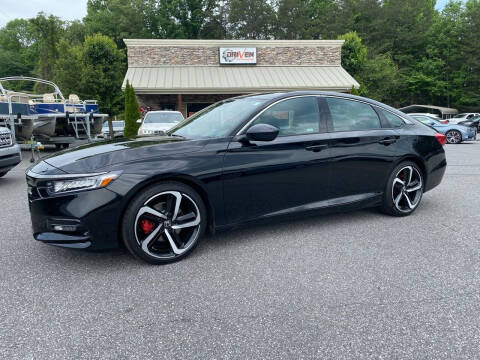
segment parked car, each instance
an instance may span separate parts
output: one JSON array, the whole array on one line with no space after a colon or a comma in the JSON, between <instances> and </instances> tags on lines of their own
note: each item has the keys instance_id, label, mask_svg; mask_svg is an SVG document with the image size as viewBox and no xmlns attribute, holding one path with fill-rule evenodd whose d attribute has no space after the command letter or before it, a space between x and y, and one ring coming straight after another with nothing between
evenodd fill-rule
<instances>
[{"instance_id":1,"label":"parked car","mask_svg":"<svg viewBox=\"0 0 480 360\"><path fill-rule=\"evenodd\" d=\"M98 249L115 248L122 242L133 255L150 263L159 264L182 259L192 251L206 230L212 231L256 220L283 216L284 221L299 213L370 207L378 207L391 216L410 216L418 207L424 193L436 187L442 180L446 167L444 148L445 136L399 111L375 101L347 94L307 91L299 92L248 95L221 101L190 117L169 131L166 136L136 138L114 143L91 144L44 159L27 171L28 194L34 238L42 242L63 247Z\"/></svg>"},{"instance_id":2,"label":"parked car","mask_svg":"<svg viewBox=\"0 0 480 360\"><path fill-rule=\"evenodd\" d=\"M480 116L476 116L474 117L469 118L471 119L464 121L458 123L461 125L463 125L475 128L478 131L476 132L480 131Z\"/></svg>"},{"instance_id":3,"label":"parked car","mask_svg":"<svg viewBox=\"0 0 480 360\"><path fill-rule=\"evenodd\" d=\"M441 119L438 115L429 113L408 113L408 115L413 116L417 115L422 116L427 116L432 118L444 124L448 124L450 122L446 119Z\"/></svg>"},{"instance_id":4,"label":"parked car","mask_svg":"<svg viewBox=\"0 0 480 360\"><path fill-rule=\"evenodd\" d=\"M0 177L4 176L14 167L21 162L22 158L21 154L21 150L18 144L16 144L11 132L8 128L4 127L0 127Z\"/></svg>"},{"instance_id":5,"label":"parked car","mask_svg":"<svg viewBox=\"0 0 480 360\"><path fill-rule=\"evenodd\" d=\"M125 122L121 120L115 120L117 121L112 121L113 132L114 138L118 137L122 137L124 134ZM101 134L98 135L98 137L105 138L110 138L110 130L108 121L105 121L102 127Z\"/></svg>"},{"instance_id":6,"label":"parked car","mask_svg":"<svg viewBox=\"0 0 480 360\"><path fill-rule=\"evenodd\" d=\"M456 115L448 120L450 121L448 122L455 124L457 124L461 122L469 120L474 117L479 116L480 116L480 113L463 113Z\"/></svg>"},{"instance_id":7,"label":"parked car","mask_svg":"<svg viewBox=\"0 0 480 360\"><path fill-rule=\"evenodd\" d=\"M138 131L138 135L163 135L174 126L180 122L184 120L182 113L177 111L149 111L144 117L143 121L140 119L136 122L141 124L141 125Z\"/></svg>"},{"instance_id":8,"label":"parked car","mask_svg":"<svg viewBox=\"0 0 480 360\"><path fill-rule=\"evenodd\" d=\"M476 140L476 131L474 128L463 125L457 124L443 124L437 120L427 116L423 115L411 115L411 116L425 124L433 128L440 133L445 134L447 142L451 144L457 144L463 141Z\"/></svg>"}]
</instances>

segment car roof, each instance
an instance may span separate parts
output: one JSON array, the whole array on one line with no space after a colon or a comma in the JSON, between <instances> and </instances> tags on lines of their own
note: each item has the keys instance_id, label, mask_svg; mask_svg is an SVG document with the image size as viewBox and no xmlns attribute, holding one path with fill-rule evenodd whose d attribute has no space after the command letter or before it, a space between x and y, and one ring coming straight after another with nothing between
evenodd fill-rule
<instances>
[{"instance_id":1,"label":"car roof","mask_svg":"<svg viewBox=\"0 0 480 360\"><path fill-rule=\"evenodd\" d=\"M237 98L250 97L256 97L254 98L269 100L270 102L274 102L291 97L300 96L306 96L310 95L315 96L326 96L339 97L365 102L388 110L400 116L408 118L408 114L402 112L388 105L379 102L375 100L359 96L346 93L323 91L318 91L312 90L310 91L297 91L287 92L265 93L259 93L240 96Z\"/></svg>"},{"instance_id":2,"label":"car roof","mask_svg":"<svg viewBox=\"0 0 480 360\"><path fill-rule=\"evenodd\" d=\"M438 118L438 115L429 113L408 113L408 115L413 116L417 115L426 116Z\"/></svg>"},{"instance_id":3,"label":"car roof","mask_svg":"<svg viewBox=\"0 0 480 360\"><path fill-rule=\"evenodd\" d=\"M181 114L182 113L178 111L164 110L157 110L155 111L148 111L147 114L152 113L177 113Z\"/></svg>"}]
</instances>

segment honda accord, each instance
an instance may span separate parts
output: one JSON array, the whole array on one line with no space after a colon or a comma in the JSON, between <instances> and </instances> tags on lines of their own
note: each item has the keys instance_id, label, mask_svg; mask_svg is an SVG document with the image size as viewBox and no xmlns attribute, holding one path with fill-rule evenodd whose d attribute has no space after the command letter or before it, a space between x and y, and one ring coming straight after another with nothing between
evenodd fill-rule
<instances>
[{"instance_id":1,"label":"honda accord","mask_svg":"<svg viewBox=\"0 0 480 360\"><path fill-rule=\"evenodd\" d=\"M347 94L319 92L292 92L241 96L216 103L181 122L163 136L113 140L109 142L90 144L56 154L37 163L27 170L28 197L34 238L40 242L64 247L88 249L107 249L123 245L136 257L155 264L166 263L184 258L193 250L205 232L236 226L259 219L289 217L295 214L376 207L393 216L408 216L418 208L423 194L441 183L447 165L444 150L445 136L405 114L379 102Z\"/></svg>"}]
</instances>

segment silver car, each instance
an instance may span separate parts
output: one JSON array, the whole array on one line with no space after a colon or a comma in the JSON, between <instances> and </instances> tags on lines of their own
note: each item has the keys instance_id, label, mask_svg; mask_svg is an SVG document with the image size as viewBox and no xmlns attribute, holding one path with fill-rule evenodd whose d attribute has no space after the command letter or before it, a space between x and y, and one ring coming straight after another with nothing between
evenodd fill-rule
<instances>
[{"instance_id":1,"label":"silver car","mask_svg":"<svg viewBox=\"0 0 480 360\"><path fill-rule=\"evenodd\" d=\"M452 118L449 119L449 122L453 124L457 124L461 122L469 120L474 117L479 116L480 116L480 113L462 113L457 115L456 115Z\"/></svg>"},{"instance_id":2,"label":"silver car","mask_svg":"<svg viewBox=\"0 0 480 360\"><path fill-rule=\"evenodd\" d=\"M9 129L4 127L0 127L0 177L3 177L10 170L18 164L22 160L20 147L15 142Z\"/></svg>"},{"instance_id":3,"label":"silver car","mask_svg":"<svg viewBox=\"0 0 480 360\"><path fill-rule=\"evenodd\" d=\"M138 131L138 135L143 136L159 135L163 135L172 128L180 122L184 120L182 113L177 111L149 111L145 116L143 120L139 119L136 123L142 123Z\"/></svg>"},{"instance_id":4,"label":"silver car","mask_svg":"<svg viewBox=\"0 0 480 360\"><path fill-rule=\"evenodd\" d=\"M114 120L116 121L112 121L113 135L114 139L116 137L122 137L124 134L125 122L120 120ZM101 132L102 133L98 135L98 137L103 138L110 138L110 130L108 121L105 121L103 125Z\"/></svg>"}]
</instances>

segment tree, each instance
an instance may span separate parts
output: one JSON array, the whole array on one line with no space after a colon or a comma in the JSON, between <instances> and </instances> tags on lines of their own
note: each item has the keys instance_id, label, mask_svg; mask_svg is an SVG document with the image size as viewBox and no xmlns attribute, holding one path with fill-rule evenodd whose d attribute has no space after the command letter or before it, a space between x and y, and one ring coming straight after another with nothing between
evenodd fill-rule
<instances>
[{"instance_id":1,"label":"tree","mask_svg":"<svg viewBox=\"0 0 480 360\"><path fill-rule=\"evenodd\" d=\"M229 21L230 25L229 30L233 37L239 39L269 39L273 37L274 33L274 28L275 12L273 6L268 1L262 0L231 0L230 4Z\"/></svg>"},{"instance_id":2,"label":"tree","mask_svg":"<svg viewBox=\"0 0 480 360\"><path fill-rule=\"evenodd\" d=\"M127 137L136 136L138 131L139 126L136 122L141 116L139 109L139 104L138 104L133 86L132 87L127 79L125 90L125 123L124 136Z\"/></svg>"},{"instance_id":3,"label":"tree","mask_svg":"<svg viewBox=\"0 0 480 360\"><path fill-rule=\"evenodd\" d=\"M119 50L111 38L98 34L86 38L82 53L82 64L83 68L82 75L82 79L80 83L80 87L83 94L91 96L95 99L101 101L99 107L100 111L112 114L118 114L122 108L123 96L121 88L126 68L125 63L125 56L123 51Z\"/></svg>"},{"instance_id":4,"label":"tree","mask_svg":"<svg viewBox=\"0 0 480 360\"><path fill-rule=\"evenodd\" d=\"M76 94L80 91L82 92L82 96L86 94L88 98L92 98L93 95L83 93L83 89L80 89L80 85L82 81L84 67L82 63L83 53L83 42L78 45L74 46L65 38L58 43L58 51L59 55L54 68L55 81L65 96L69 94Z\"/></svg>"},{"instance_id":5,"label":"tree","mask_svg":"<svg viewBox=\"0 0 480 360\"><path fill-rule=\"evenodd\" d=\"M91 35L101 33L113 39L119 48L124 48L126 44L122 43L124 38L148 38L157 34L152 30L158 25L154 20L154 16L157 11L156 6L156 1L149 0L145 1L141 0L87 0L87 14L84 20L87 34Z\"/></svg>"},{"instance_id":6,"label":"tree","mask_svg":"<svg viewBox=\"0 0 480 360\"><path fill-rule=\"evenodd\" d=\"M0 77L13 76L32 76L38 60L38 52L32 32L31 24L28 20L20 19L16 19L7 23L4 28L0 29ZM11 89L16 90L21 90L21 84L16 83L11 85ZM31 87L31 83L24 84Z\"/></svg>"},{"instance_id":7,"label":"tree","mask_svg":"<svg viewBox=\"0 0 480 360\"><path fill-rule=\"evenodd\" d=\"M464 30L464 35L461 48L458 55L463 57L463 64L457 74L458 78L454 80L454 86L458 87L458 95L455 102L458 106L467 111L480 110L480 60L478 55L480 52L480 0L467 0L465 7L464 19L465 23Z\"/></svg>"},{"instance_id":8,"label":"tree","mask_svg":"<svg viewBox=\"0 0 480 360\"><path fill-rule=\"evenodd\" d=\"M99 101L99 110L113 115L120 113L123 108L123 95L121 88L125 71L125 56L122 50L118 49L113 40L103 35L97 34L92 36L87 37L82 45L74 46L72 48L66 40L62 40L59 44L59 51L60 55L55 66L55 75L58 83L65 94L70 93L76 93L83 99L94 99Z\"/></svg>"},{"instance_id":9,"label":"tree","mask_svg":"<svg viewBox=\"0 0 480 360\"><path fill-rule=\"evenodd\" d=\"M360 95L368 97L391 105L397 107L404 105L398 95L398 89L402 87L401 80L398 68L390 54L380 54L366 60L362 68L358 74L357 80L361 84Z\"/></svg>"},{"instance_id":10,"label":"tree","mask_svg":"<svg viewBox=\"0 0 480 360\"><path fill-rule=\"evenodd\" d=\"M362 39L358 36L356 32L351 32L344 34L337 38L345 41L342 47L341 60L343 68L353 76L357 75L363 67L365 63L367 56L367 48L362 43Z\"/></svg>"},{"instance_id":11,"label":"tree","mask_svg":"<svg viewBox=\"0 0 480 360\"><path fill-rule=\"evenodd\" d=\"M54 80L54 65L58 57L57 44L61 37L63 30L63 23L59 18L52 15L48 16L40 12L36 17L29 20L32 26L32 30L36 46L38 46L38 61L36 70L36 74L41 78L50 81Z\"/></svg>"},{"instance_id":12,"label":"tree","mask_svg":"<svg viewBox=\"0 0 480 360\"><path fill-rule=\"evenodd\" d=\"M308 8L309 0L279 0L277 14L275 22L275 33L277 39L288 39L292 40L299 39L307 39L310 35L308 31L310 21Z\"/></svg>"}]
</instances>

